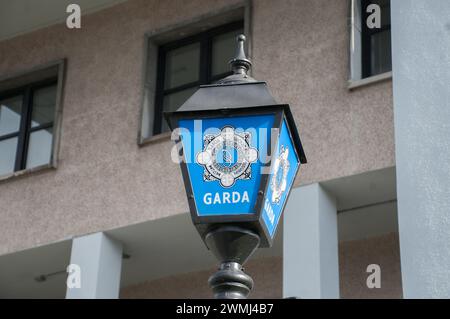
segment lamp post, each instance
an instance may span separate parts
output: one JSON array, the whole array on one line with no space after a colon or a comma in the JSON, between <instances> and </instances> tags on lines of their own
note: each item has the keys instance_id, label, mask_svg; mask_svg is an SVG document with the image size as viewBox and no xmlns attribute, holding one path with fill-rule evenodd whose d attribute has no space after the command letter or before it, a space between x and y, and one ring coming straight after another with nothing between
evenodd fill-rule
<instances>
[{"instance_id":1,"label":"lamp post","mask_svg":"<svg viewBox=\"0 0 450 319\"><path fill-rule=\"evenodd\" d=\"M237 38L236 56L230 61L233 74L212 85L202 85L176 112L166 112L165 116L173 132L172 136L178 147L180 164L186 190L192 220L207 247L220 262L219 270L209 278L209 283L214 293L215 298L228 299L241 299L247 297L253 286L253 279L244 272L242 266L258 247L268 247L272 246L274 236L291 188L301 164L307 162L293 117L288 104L278 104L268 90L266 82L258 81L247 75L252 63L245 55L244 48L245 36L240 34Z\"/></svg>"}]
</instances>

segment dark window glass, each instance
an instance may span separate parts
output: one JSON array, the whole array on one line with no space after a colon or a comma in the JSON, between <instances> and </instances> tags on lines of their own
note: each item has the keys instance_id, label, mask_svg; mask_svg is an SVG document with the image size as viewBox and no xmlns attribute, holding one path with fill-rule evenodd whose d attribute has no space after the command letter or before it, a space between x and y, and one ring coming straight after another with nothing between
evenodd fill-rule
<instances>
[{"instance_id":1,"label":"dark window glass","mask_svg":"<svg viewBox=\"0 0 450 319\"><path fill-rule=\"evenodd\" d=\"M50 163L52 151L53 135L53 127L56 99L56 79L50 79L22 87L9 92L0 92L0 175L4 175L9 173Z\"/></svg>"},{"instance_id":2,"label":"dark window glass","mask_svg":"<svg viewBox=\"0 0 450 319\"><path fill-rule=\"evenodd\" d=\"M236 37L237 33L242 33L242 29L237 32L230 32L214 37L212 43L212 75L219 75L225 73L229 71L229 66L228 61L234 56L236 45Z\"/></svg>"},{"instance_id":3,"label":"dark window glass","mask_svg":"<svg viewBox=\"0 0 450 319\"><path fill-rule=\"evenodd\" d=\"M22 101L23 97L20 95L0 100L0 136L5 135L11 133L18 132L20 128L21 117L22 111Z\"/></svg>"},{"instance_id":4,"label":"dark window glass","mask_svg":"<svg viewBox=\"0 0 450 319\"><path fill-rule=\"evenodd\" d=\"M0 175L8 174L14 171L16 153L17 149L18 138L16 137L0 140Z\"/></svg>"},{"instance_id":5,"label":"dark window glass","mask_svg":"<svg viewBox=\"0 0 450 319\"><path fill-rule=\"evenodd\" d=\"M50 128L38 130L30 133L30 137L28 147L26 166L26 168L30 168L35 167L42 165L49 164L51 157L52 144L53 138L53 129L51 126Z\"/></svg>"},{"instance_id":6,"label":"dark window glass","mask_svg":"<svg viewBox=\"0 0 450 319\"><path fill-rule=\"evenodd\" d=\"M53 122L54 118L55 107L56 95L56 86L54 85L35 90L33 96L33 104L31 124L32 127L36 127L42 125Z\"/></svg>"},{"instance_id":7,"label":"dark window glass","mask_svg":"<svg viewBox=\"0 0 450 319\"><path fill-rule=\"evenodd\" d=\"M196 88L189 88L184 90L169 94L164 97L163 106L164 111L175 111L193 94L196 90ZM162 124L162 132L168 131L170 129L169 128L165 120L164 120Z\"/></svg>"},{"instance_id":8,"label":"dark window glass","mask_svg":"<svg viewBox=\"0 0 450 319\"><path fill-rule=\"evenodd\" d=\"M390 0L362 0L362 4L361 8L362 12L362 64L362 74L364 78L390 71L392 70L391 53L391 36L390 13ZM367 7L371 4L376 4L380 6L381 12L381 27L370 29L367 24L367 20L371 13L367 13Z\"/></svg>"},{"instance_id":9,"label":"dark window glass","mask_svg":"<svg viewBox=\"0 0 450 319\"><path fill-rule=\"evenodd\" d=\"M165 75L165 83L164 88L169 89L181 86L190 83L199 81L200 52L200 43L195 43L193 44L184 46L167 52L166 56Z\"/></svg>"},{"instance_id":10,"label":"dark window glass","mask_svg":"<svg viewBox=\"0 0 450 319\"><path fill-rule=\"evenodd\" d=\"M199 85L208 84L223 78L231 73L227 62L233 57L235 48L235 40L237 35L243 33L243 22L241 21L209 30L185 39L166 44L159 48L158 65L158 73L155 103L155 112L153 133L158 134L169 130L167 123L163 118L163 111L175 111L195 92Z\"/></svg>"}]
</instances>

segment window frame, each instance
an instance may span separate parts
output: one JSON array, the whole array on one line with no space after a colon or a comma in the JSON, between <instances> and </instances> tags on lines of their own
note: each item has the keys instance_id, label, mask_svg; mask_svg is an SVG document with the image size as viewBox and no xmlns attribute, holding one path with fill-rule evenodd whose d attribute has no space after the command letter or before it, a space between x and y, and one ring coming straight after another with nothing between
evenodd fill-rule
<instances>
[{"instance_id":1,"label":"window frame","mask_svg":"<svg viewBox=\"0 0 450 319\"><path fill-rule=\"evenodd\" d=\"M153 137L165 133L161 132L163 121L163 106L165 96L179 92L186 89L193 88L219 80L231 74L231 71L212 76L212 46L213 38L220 35L240 29L245 30L245 20L240 20L215 27L210 29L182 39L163 44L158 47L157 68L157 72L155 96L153 128L152 127ZM188 83L169 89L164 89L165 83L166 57L169 52L194 43L199 43L200 47L200 64L198 81Z\"/></svg>"},{"instance_id":2,"label":"window frame","mask_svg":"<svg viewBox=\"0 0 450 319\"><path fill-rule=\"evenodd\" d=\"M58 166L58 161L61 137L62 120L63 112L64 89L66 76L67 61L66 58L61 58L37 66L11 73L0 75L0 93L2 97L11 94L16 93L21 89L31 84L36 84L49 79L56 79L56 93L54 114L53 121L53 129L50 160L48 164L44 164L30 168L27 168L16 171L15 168L11 173L0 174L0 184L13 180L34 174L35 173L47 170L56 169ZM40 125L38 129L43 129Z\"/></svg>"},{"instance_id":3,"label":"window frame","mask_svg":"<svg viewBox=\"0 0 450 319\"><path fill-rule=\"evenodd\" d=\"M33 97L35 91L44 88L55 86L55 91L57 91L57 86L58 82L57 77L53 77L31 83L8 91L0 92L0 100L11 98L22 94L21 118L18 131L0 136L0 141L2 141L16 137L18 138L15 160L14 169L12 173L26 169L30 137L31 133L44 129L53 128L55 121L54 117L52 121L32 127L31 125L33 108ZM57 103L56 98L55 99L55 109ZM55 96L56 96L57 92L55 92ZM49 163L51 163L51 157Z\"/></svg>"}]
</instances>

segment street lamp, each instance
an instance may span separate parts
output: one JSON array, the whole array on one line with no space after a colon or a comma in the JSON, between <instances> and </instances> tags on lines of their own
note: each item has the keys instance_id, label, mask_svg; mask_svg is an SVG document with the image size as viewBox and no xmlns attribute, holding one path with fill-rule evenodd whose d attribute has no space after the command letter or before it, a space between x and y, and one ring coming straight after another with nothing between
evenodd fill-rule
<instances>
[{"instance_id":1,"label":"street lamp","mask_svg":"<svg viewBox=\"0 0 450 319\"><path fill-rule=\"evenodd\" d=\"M215 298L234 299L246 298L253 287L253 279L243 272L242 266L258 247L268 247L272 246L274 236L291 188L301 163L306 163L306 159L291 111L288 104L278 104L268 90L266 82L258 81L250 77L247 73L251 65L244 52L245 35L237 36L238 44L235 58L230 61L233 74L211 85L202 85L177 111L164 113L173 132L172 137L177 145L180 164L188 199L192 220L207 247L221 261L218 271L210 277L209 283L213 290Z\"/></svg>"}]
</instances>

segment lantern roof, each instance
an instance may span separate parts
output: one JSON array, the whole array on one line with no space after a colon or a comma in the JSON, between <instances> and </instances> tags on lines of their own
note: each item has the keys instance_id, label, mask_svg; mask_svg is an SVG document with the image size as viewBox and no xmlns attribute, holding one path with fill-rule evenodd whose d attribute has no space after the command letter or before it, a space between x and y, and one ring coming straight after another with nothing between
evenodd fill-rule
<instances>
[{"instance_id":1,"label":"lantern roof","mask_svg":"<svg viewBox=\"0 0 450 319\"><path fill-rule=\"evenodd\" d=\"M272 106L277 104L277 103L269 91L266 82L245 82L247 83L229 84L224 84L202 85L176 112L189 111L202 111L222 109L229 109L251 107Z\"/></svg>"}]
</instances>

